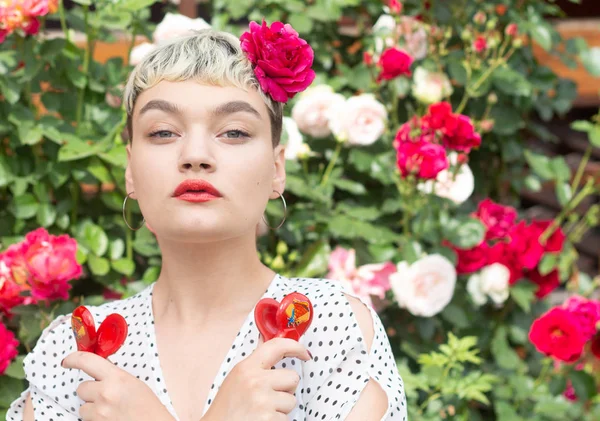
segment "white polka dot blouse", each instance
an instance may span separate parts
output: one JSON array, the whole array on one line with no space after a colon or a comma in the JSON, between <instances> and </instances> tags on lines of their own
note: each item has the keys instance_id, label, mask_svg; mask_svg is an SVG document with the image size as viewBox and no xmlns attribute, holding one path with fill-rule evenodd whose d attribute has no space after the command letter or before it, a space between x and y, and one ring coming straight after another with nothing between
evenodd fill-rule
<instances>
[{"instance_id":1,"label":"white polka dot blouse","mask_svg":"<svg viewBox=\"0 0 600 421\"><path fill-rule=\"evenodd\" d=\"M306 295L313 304L314 312L312 324L299 341L311 352L313 359L305 362L296 358L285 357L274 368L294 369L301 378L295 393L297 405L287 418L296 421L341 420L346 418L358 400L369 379L375 379L388 396L388 410L380 421L407 421L407 410L403 384L385 330L377 313L369 307L373 322L374 336L369 350L345 293L357 297L337 281L324 279L292 278L276 275L262 297L280 300L290 292L299 292ZM7 421L22 421L26 395L30 392L36 420L51 421L79 421L79 407L84 404L75 391L81 382L93 379L81 371L63 369L60 364L63 358L76 350L69 315L57 317L43 332L35 347L25 358L24 365L28 387L10 407L7 414ZM153 283L134 296L97 306L87 306L93 314L96 326L109 314L116 312L124 316L129 326L127 339L118 352L110 357L112 362L147 384L169 411L175 420L179 421L164 381L156 345L152 304ZM252 353L258 344L259 332L255 324L253 309L248 315L223 361L204 405L203 415L207 411L226 376L236 364Z\"/></svg>"}]
</instances>

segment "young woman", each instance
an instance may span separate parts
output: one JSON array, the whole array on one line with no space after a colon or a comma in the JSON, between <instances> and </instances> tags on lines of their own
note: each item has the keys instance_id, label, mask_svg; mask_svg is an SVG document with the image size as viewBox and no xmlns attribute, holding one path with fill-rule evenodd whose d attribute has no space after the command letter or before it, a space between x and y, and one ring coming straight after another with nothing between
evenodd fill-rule
<instances>
[{"instance_id":1,"label":"young woman","mask_svg":"<svg viewBox=\"0 0 600 421\"><path fill-rule=\"evenodd\" d=\"M276 22L270 27L251 23L251 31L238 39L230 34L207 29L159 46L134 69L124 90L130 136L126 176L127 198L138 200L148 228L156 235L162 254L162 268L158 280L133 297L89 308L97 325L111 313L120 313L129 324L128 338L118 352L106 359L92 353L77 351L69 315L58 317L44 332L24 363L29 387L10 408L6 420L167 421L309 420L402 421L407 419L403 386L385 331L376 313L335 280L287 278L275 273L259 261L256 246L256 230L269 199L282 198L286 182L284 146L280 144L283 102L312 82L312 51L290 26ZM281 299L292 291L307 295L314 306L313 324L299 340L277 338L264 342L255 323L253 309L261 298ZM272 64L290 62L288 69L273 69ZM269 65L259 57L272 58Z\"/></svg>"}]
</instances>

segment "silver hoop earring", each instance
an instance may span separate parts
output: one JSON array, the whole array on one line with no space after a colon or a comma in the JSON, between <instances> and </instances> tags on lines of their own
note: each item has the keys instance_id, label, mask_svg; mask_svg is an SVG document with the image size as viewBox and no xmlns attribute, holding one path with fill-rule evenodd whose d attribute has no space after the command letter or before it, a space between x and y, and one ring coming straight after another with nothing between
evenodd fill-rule
<instances>
[{"instance_id":1,"label":"silver hoop earring","mask_svg":"<svg viewBox=\"0 0 600 421\"><path fill-rule=\"evenodd\" d=\"M122 210L123 216L124 221L128 228L133 231L136 231L143 227L145 223L145 218L143 218L143 220L141 224L138 228L133 228L128 222L126 216L126 204L129 197L134 192L129 192L125 197Z\"/></svg>"},{"instance_id":2,"label":"silver hoop earring","mask_svg":"<svg viewBox=\"0 0 600 421\"><path fill-rule=\"evenodd\" d=\"M262 219L267 227L270 229L275 230L281 227L285 221L287 216L287 205L285 200L283 196L279 191L273 190L279 194L279 196L283 202L284 210L284 217L283 219L278 226L274 228L268 225L268 223L265 218L264 214L263 213Z\"/></svg>"}]
</instances>

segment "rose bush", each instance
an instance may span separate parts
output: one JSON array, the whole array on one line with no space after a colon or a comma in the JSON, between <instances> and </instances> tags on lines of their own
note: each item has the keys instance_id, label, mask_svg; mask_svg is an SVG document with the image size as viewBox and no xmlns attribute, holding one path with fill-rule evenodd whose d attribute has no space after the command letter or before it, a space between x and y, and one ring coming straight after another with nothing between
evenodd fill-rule
<instances>
[{"instance_id":1,"label":"rose bush","mask_svg":"<svg viewBox=\"0 0 600 421\"><path fill-rule=\"evenodd\" d=\"M582 214L575 212L582 200L598 191L598 186L581 171L593 146L600 147L600 118L574 123L574 128L588 133L591 144L578 171L573 174L562 157L549 157L529 149L526 139L532 135L549 141L553 136L542 122L569 110L577 89L571 81L559 78L532 57L532 41L569 61L584 53L589 70L598 71L595 55L582 43L564 42L545 18L559 12L554 4L513 0L438 2L372 0L215 2L210 23L169 13L157 27L148 23L151 0L98 1L93 9L84 0L67 12L61 3L9 0L0 13L0 310L0 409L12 401L24 387L21 359L55 315L71 312L82 299L91 304L132 295L156 279L160 270L160 254L154 237L147 228L131 233L120 216L124 192L125 120L119 95L129 68L119 57L96 63L93 53L98 41L113 42L117 32L146 36L147 42L137 45L128 38L129 64L134 64L157 44L175 33L210 26L240 34L246 30L245 18L259 22L248 37L259 43L274 28L282 29L274 39L283 49L303 46L286 44L286 31L297 31L314 48L314 75L303 71L304 62L261 68L261 85L286 102L283 142L287 144L287 222L276 232L257 226L262 261L283 275L337 278L351 291L365 298L381 315L405 381L411 420L596 420L600 415L598 396L600 347L595 299L600 279L578 271L575 245L599 219L597 204ZM518 197L520 190L541 188L542 182L554 184L562 211L552 220L526 218ZM279 202L272 201L265 212L273 227L284 217ZM62 36L48 37L44 25L47 18L60 20ZM550 308L550 298L559 290L574 297ZM125 210L132 225L142 219L134 204ZM75 44L74 28L87 34L84 44ZM311 88L296 96L295 87L308 85L314 76ZM276 64L278 55L260 58Z\"/></svg>"}]
</instances>

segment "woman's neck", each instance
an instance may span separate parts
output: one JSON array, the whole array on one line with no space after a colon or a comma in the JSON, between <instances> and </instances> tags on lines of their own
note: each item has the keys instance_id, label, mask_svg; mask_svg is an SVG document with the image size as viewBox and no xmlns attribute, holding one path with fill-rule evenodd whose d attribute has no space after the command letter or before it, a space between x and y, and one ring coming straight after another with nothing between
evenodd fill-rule
<instances>
[{"instance_id":1,"label":"woman's neck","mask_svg":"<svg viewBox=\"0 0 600 421\"><path fill-rule=\"evenodd\" d=\"M261 263L257 254L255 237L246 238L242 237L217 243L197 244L174 243L162 240L159 241L162 253L162 269L154 289L154 310L156 319L165 319L178 324L199 326L231 315L233 317L241 312L248 313L267 288L276 274Z\"/></svg>"}]
</instances>

